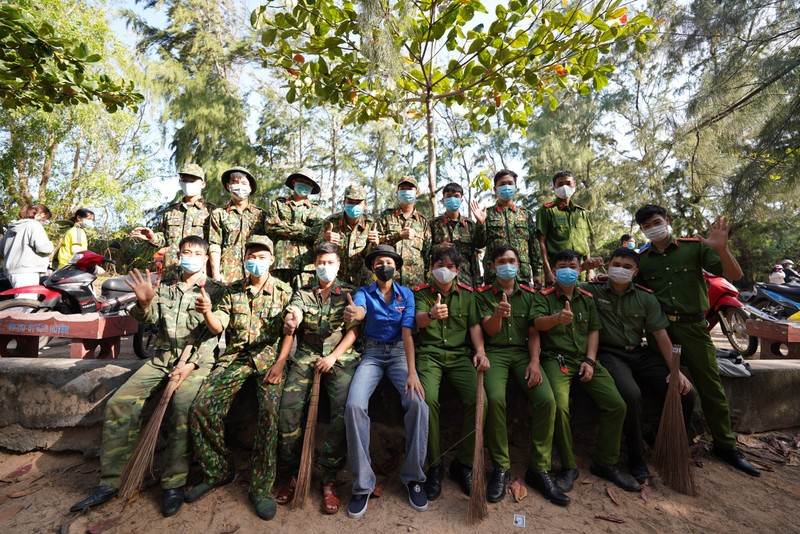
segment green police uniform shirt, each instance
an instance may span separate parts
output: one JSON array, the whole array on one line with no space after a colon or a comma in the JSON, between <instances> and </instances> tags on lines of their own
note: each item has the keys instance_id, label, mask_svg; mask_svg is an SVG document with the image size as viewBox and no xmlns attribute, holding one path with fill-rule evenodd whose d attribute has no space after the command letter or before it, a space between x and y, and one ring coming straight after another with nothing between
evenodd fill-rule
<instances>
[{"instance_id":1,"label":"green police uniform shirt","mask_svg":"<svg viewBox=\"0 0 800 534\"><path fill-rule=\"evenodd\" d=\"M542 356L560 354L564 356L569 356L582 358L586 356L589 332L601 329L602 325L592 294L586 290L576 287L570 302L570 307L573 314L573 319L571 323L565 325L560 323L548 330L540 332ZM561 292L559 286L554 286L541 291L535 295L532 313L534 318L551 315L560 312L565 306L568 297Z\"/></svg>"},{"instance_id":2,"label":"green police uniform shirt","mask_svg":"<svg viewBox=\"0 0 800 534\"><path fill-rule=\"evenodd\" d=\"M485 224L480 224L461 216L456 220L451 219L448 215L444 214L434 219L431 223L431 254L444 243L448 242L460 253L464 260L460 267L457 280L471 287L476 288L480 286L482 277L478 263L478 250L486 246L486 237Z\"/></svg>"},{"instance_id":3,"label":"green police uniform shirt","mask_svg":"<svg viewBox=\"0 0 800 534\"><path fill-rule=\"evenodd\" d=\"M440 293L435 283L431 282L413 288L415 299L415 313L426 313L431 311L437 300L437 296L441 294L442 302L448 307L448 317L440 320L433 320L427 328L419 328L415 335L415 347L417 356L462 356L471 357L472 352L467 343L470 327L480 323L480 318L476 297L473 289L464 283L454 283L448 296Z\"/></svg>"},{"instance_id":4,"label":"green police uniform shirt","mask_svg":"<svg viewBox=\"0 0 800 534\"><path fill-rule=\"evenodd\" d=\"M532 315L532 306L536 290L526 285L515 283L514 289L511 295L507 297L512 309L511 317L503 317L500 331L494 336L484 335L487 352L495 349L516 348L528 351L528 330L531 325ZM481 287L478 291L478 304L480 317L484 318L493 315L502 298L503 291L496 280L494 284Z\"/></svg>"},{"instance_id":5,"label":"green police uniform shirt","mask_svg":"<svg viewBox=\"0 0 800 534\"><path fill-rule=\"evenodd\" d=\"M321 208L318 203L305 198L299 201L289 198L279 198L272 202L265 215L265 232L274 243L274 260L273 269L284 269L302 271L310 266L313 261L310 250L320 232L320 225L324 218Z\"/></svg>"},{"instance_id":6,"label":"green police uniform shirt","mask_svg":"<svg viewBox=\"0 0 800 534\"><path fill-rule=\"evenodd\" d=\"M485 222L486 236L486 253L484 257L484 276L486 281L495 280L491 264L491 254L493 249L501 245L509 245L517 249L521 259L521 263L517 280L524 282L530 282L532 278L538 276L540 271L539 248L536 236L536 226L532 216L526 209L513 205L503 208L499 203L487 209Z\"/></svg>"},{"instance_id":7,"label":"green police uniform shirt","mask_svg":"<svg viewBox=\"0 0 800 534\"><path fill-rule=\"evenodd\" d=\"M536 231L545 237L545 245L549 258L562 250L571 249L585 258L589 253L588 242L593 236L593 229L587 213L583 207L571 203L569 204L560 199L555 202L544 203L537 211L536 218Z\"/></svg>"}]
</instances>

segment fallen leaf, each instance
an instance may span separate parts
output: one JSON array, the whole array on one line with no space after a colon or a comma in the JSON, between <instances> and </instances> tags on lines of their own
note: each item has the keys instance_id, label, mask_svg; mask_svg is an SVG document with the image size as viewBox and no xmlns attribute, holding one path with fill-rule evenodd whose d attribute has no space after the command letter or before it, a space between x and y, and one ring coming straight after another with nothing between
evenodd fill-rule
<instances>
[{"instance_id":1,"label":"fallen leaf","mask_svg":"<svg viewBox=\"0 0 800 534\"><path fill-rule=\"evenodd\" d=\"M527 487L519 474L513 481L510 485L508 492L514 497L515 502L519 502L527 496Z\"/></svg>"},{"instance_id":2,"label":"fallen leaf","mask_svg":"<svg viewBox=\"0 0 800 534\"><path fill-rule=\"evenodd\" d=\"M607 494L615 505L620 506L620 503L614 491L610 486L606 486L606 492Z\"/></svg>"},{"instance_id":3,"label":"fallen leaf","mask_svg":"<svg viewBox=\"0 0 800 534\"><path fill-rule=\"evenodd\" d=\"M747 447L753 448L760 449L764 447L764 443L758 439L747 435L739 434L737 438L738 443Z\"/></svg>"},{"instance_id":4,"label":"fallen leaf","mask_svg":"<svg viewBox=\"0 0 800 534\"><path fill-rule=\"evenodd\" d=\"M234 533L239 531L241 527L238 525L234 525L236 526L231 527L231 529L222 531L220 534L234 534Z\"/></svg>"},{"instance_id":5,"label":"fallen leaf","mask_svg":"<svg viewBox=\"0 0 800 534\"><path fill-rule=\"evenodd\" d=\"M596 514L595 518L607 521L614 523L625 523L625 520L615 516L609 515Z\"/></svg>"},{"instance_id":6,"label":"fallen leaf","mask_svg":"<svg viewBox=\"0 0 800 534\"><path fill-rule=\"evenodd\" d=\"M388 483L388 478L383 478L377 482L373 490L373 496L377 497L381 497Z\"/></svg>"},{"instance_id":7,"label":"fallen leaf","mask_svg":"<svg viewBox=\"0 0 800 534\"><path fill-rule=\"evenodd\" d=\"M14 499L26 496L36 492L42 489L42 486L34 486L26 489L13 492L8 494L8 498Z\"/></svg>"},{"instance_id":8,"label":"fallen leaf","mask_svg":"<svg viewBox=\"0 0 800 534\"><path fill-rule=\"evenodd\" d=\"M32 467L31 463L21 466L3 477L2 482L16 482L21 477L31 471Z\"/></svg>"},{"instance_id":9,"label":"fallen leaf","mask_svg":"<svg viewBox=\"0 0 800 534\"><path fill-rule=\"evenodd\" d=\"M0 522L6 521L14 517L18 513L22 510L26 508L25 506L21 505L14 505L0 511Z\"/></svg>"},{"instance_id":10,"label":"fallen leaf","mask_svg":"<svg viewBox=\"0 0 800 534\"><path fill-rule=\"evenodd\" d=\"M648 498L650 490L650 486L648 485L643 485L640 494L641 499L646 503L648 502Z\"/></svg>"},{"instance_id":11,"label":"fallen leaf","mask_svg":"<svg viewBox=\"0 0 800 534\"><path fill-rule=\"evenodd\" d=\"M88 528L87 531L90 534L100 534L108 530L113 527L119 522L119 518L117 517L104 522L98 523Z\"/></svg>"}]
</instances>

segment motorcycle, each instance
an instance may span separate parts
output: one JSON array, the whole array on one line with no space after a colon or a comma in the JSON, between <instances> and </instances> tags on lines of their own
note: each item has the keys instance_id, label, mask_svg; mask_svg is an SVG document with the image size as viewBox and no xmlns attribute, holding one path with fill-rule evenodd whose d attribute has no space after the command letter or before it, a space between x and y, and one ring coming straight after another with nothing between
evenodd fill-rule
<instances>
[{"instance_id":1,"label":"motorcycle","mask_svg":"<svg viewBox=\"0 0 800 534\"><path fill-rule=\"evenodd\" d=\"M747 335L746 322L750 317L745 310L745 306L739 299L739 292L736 287L723 277L713 275L704 271L704 277L708 290L710 306L706 313L706 318L709 330L713 329L718 323L733 348L744 356L752 356L758 348L758 337Z\"/></svg>"},{"instance_id":2,"label":"motorcycle","mask_svg":"<svg viewBox=\"0 0 800 534\"><path fill-rule=\"evenodd\" d=\"M65 314L77 314L98 313L103 316L113 316L127 313L137 302L137 298L130 287L125 283L126 277L111 278L103 282L100 296L96 295L93 283L96 279L99 270L103 264L114 264L113 260L90 251L83 251L75 254L66 265L62 266L44 279L41 285L15 288L0 292L0 311L9 310L24 311L28 313L55 311ZM144 359L153 355L157 332L145 325L140 325L134 337L134 350L137 356ZM16 299L17 294L37 294L36 298ZM40 348L47 344L49 337L41 337L39 344ZM151 281L156 282L157 275L151 275Z\"/></svg>"},{"instance_id":3,"label":"motorcycle","mask_svg":"<svg viewBox=\"0 0 800 534\"><path fill-rule=\"evenodd\" d=\"M760 283L755 283L753 296L747 301L745 308L751 315L763 320L776 322L789 321L800 321L800 286L795 285Z\"/></svg>"}]
</instances>

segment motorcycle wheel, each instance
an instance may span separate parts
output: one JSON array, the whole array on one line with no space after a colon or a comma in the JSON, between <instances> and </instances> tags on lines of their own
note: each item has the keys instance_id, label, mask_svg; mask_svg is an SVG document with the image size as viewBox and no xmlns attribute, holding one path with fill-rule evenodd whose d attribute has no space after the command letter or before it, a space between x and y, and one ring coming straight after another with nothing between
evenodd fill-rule
<instances>
[{"instance_id":1,"label":"motorcycle wheel","mask_svg":"<svg viewBox=\"0 0 800 534\"><path fill-rule=\"evenodd\" d=\"M141 359L148 359L153 357L156 351L155 346L158 336L158 329L157 325L148 325L140 324L137 331L134 335L133 342L134 353Z\"/></svg>"},{"instance_id":2,"label":"motorcycle wheel","mask_svg":"<svg viewBox=\"0 0 800 534\"><path fill-rule=\"evenodd\" d=\"M756 351L758 347L759 338L747 335L746 326L746 322L749 318L748 314L741 308L733 307L727 307L721 311L730 328L725 334L732 347L738 352L746 357L752 356Z\"/></svg>"},{"instance_id":3,"label":"motorcycle wheel","mask_svg":"<svg viewBox=\"0 0 800 534\"><path fill-rule=\"evenodd\" d=\"M0 302L0 311L13 310L29 313L34 313L42 311L50 311L49 307L43 307L41 303L37 300L29 299L9 299L4 301ZM40 350L47 346L52 338L49 336L40 336L38 346ZM15 349L6 349L6 351L13 354Z\"/></svg>"}]
</instances>

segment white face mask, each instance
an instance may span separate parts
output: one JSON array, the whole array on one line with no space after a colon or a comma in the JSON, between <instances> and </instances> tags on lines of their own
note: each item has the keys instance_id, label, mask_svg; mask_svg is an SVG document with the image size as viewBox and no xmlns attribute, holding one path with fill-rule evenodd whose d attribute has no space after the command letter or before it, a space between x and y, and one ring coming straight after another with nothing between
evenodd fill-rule
<instances>
[{"instance_id":1,"label":"white face mask","mask_svg":"<svg viewBox=\"0 0 800 534\"><path fill-rule=\"evenodd\" d=\"M555 189L555 193L557 197L564 200L571 197L575 193L575 188L568 185L564 185Z\"/></svg>"},{"instance_id":2,"label":"white face mask","mask_svg":"<svg viewBox=\"0 0 800 534\"><path fill-rule=\"evenodd\" d=\"M182 181L178 183L183 193L186 197L191 197L198 196L201 194L203 187L203 181L187 182Z\"/></svg>"},{"instance_id":3,"label":"white face mask","mask_svg":"<svg viewBox=\"0 0 800 534\"><path fill-rule=\"evenodd\" d=\"M634 272L633 270L630 270L623 267L611 266L608 270L608 276L611 282L619 284L625 284L630 283L633 278Z\"/></svg>"},{"instance_id":4,"label":"white face mask","mask_svg":"<svg viewBox=\"0 0 800 534\"><path fill-rule=\"evenodd\" d=\"M229 186L229 191L233 197L239 200L243 200L249 197L251 193L251 189L249 185L245 184L233 184Z\"/></svg>"},{"instance_id":5,"label":"white face mask","mask_svg":"<svg viewBox=\"0 0 800 534\"><path fill-rule=\"evenodd\" d=\"M449 284L458 274L446 267L442 267L431 270L436 281L442 284Z\"/></svg>"},{"instance_id":6,"label":"white face mask","mask_svg":"<svg viewBox=\"0 0 800 534\"><path fill-rule=\"evenodd\" d=\"M663 224L665 225L660 225L651 227L646 230L642 230L643 234L652 242L658 242L670 236L670 230L669 225Z\"/></svg>"},{"instance_id":7,"label":"white face mask","mask_svg":"<svg viewBox=\"0 0 800 534\"><path fill-rule=\"evenodd\" d=\"M315 268L318 278L324 282L329 282L333 281L336 277L339 269L339 265L319 265Z\"/></svg>"}]
</instances>

